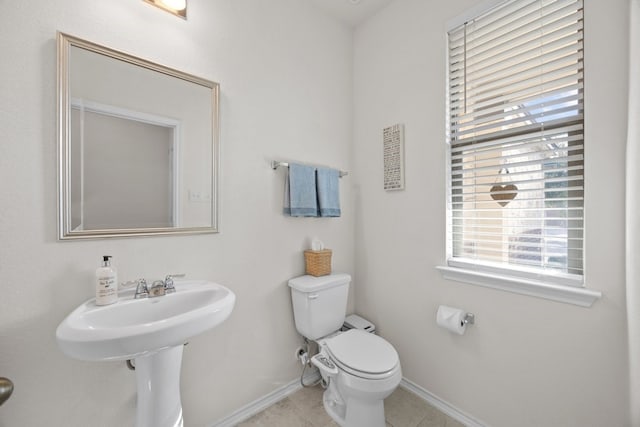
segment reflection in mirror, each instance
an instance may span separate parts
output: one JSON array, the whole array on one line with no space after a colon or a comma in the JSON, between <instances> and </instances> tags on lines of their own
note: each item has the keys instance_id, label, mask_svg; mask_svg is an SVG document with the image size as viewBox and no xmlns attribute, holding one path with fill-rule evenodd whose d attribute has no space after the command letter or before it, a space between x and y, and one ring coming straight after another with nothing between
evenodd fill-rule
<instances>
[{"instance_id":1,"label":"reflection in mirror","mask_svg":"<svg viewBox=\"0 0 640 427\"><path fill-rule=\"evenodd\" d=\"M179 233L217 232L216 198L217 192L218 132L218 84L208 81L63 34L58 33L59 111L59 239Z\"/></svg>"}]
</instances>

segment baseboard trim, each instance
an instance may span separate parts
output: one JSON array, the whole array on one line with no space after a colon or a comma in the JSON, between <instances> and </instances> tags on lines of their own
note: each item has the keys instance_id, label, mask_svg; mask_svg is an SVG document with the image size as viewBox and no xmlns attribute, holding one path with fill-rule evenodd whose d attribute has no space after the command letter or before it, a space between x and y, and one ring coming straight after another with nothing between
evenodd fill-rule
<instances>
[{"instance_id":1,"label":"baseboard trim","mask_svg":"<svg viewBox=\"0 0 640 427\"><path fill-rule=\"evenodd\" d=\"M400 384L401 387L415 394L442 412L468 427L487 427L487 425L462 411L448 402L442 399L411 381L405 378L403 378Z\"/></svg>"},{"instance_id":2,"label":"baseboard trim","mask_svg":"<svg viewBox=\"0 0 640 427\"><path fill-rule=\"evenodd\" d=\"M302 388L298 378L240 408L231 414L210 425L210 427L233 427L246 420L286 397ZM447 415L468 427L487 427L486 424L465 413L453 405L437 396L413 382L403 377L399 386L413 393ZM316 370L304 376L304 380L306 384L312 383L320 379L320 373Z\"/></svg>"},{"instance_id":3,"label":"baseboard trim","mask_svg":"<svg viewBox=\"0 0 640 427\"><path fill-rule=\"evenodd\" d=\"M232 427L248 419L272 405L283 399L302 388L299 378L257 399L240 408L231 414L214 423L209 427ZM314 369L310 374L305 375L304 380L305 384L310 384L320 379L320 372Z\"/></svg>"}]
</instances>

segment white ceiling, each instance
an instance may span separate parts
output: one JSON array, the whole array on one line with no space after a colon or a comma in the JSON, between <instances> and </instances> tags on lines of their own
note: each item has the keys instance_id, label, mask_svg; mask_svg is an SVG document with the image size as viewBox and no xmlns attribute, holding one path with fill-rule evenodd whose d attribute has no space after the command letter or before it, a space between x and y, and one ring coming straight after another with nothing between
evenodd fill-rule
<instances>
[{"instance_id":1,"label":"white ceiling","mask_svg":"<svg viewBox=\"0 0 640 427\"><path fill-rule=\"evenodd\" d=\"M367 19L392 2L394 0L310 0L314 5L331 15L353 27L363 22Z\"/></svg>"}]
</instances>

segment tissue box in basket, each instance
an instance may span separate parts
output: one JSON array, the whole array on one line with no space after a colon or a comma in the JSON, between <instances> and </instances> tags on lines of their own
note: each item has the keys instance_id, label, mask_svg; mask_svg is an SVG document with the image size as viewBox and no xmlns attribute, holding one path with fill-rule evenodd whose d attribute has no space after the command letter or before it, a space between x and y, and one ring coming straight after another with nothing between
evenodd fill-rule
<instances>
[{"instance_id":1,"label":"tissue box in basket","mask_svg":"<svg viewBox=\"0 0 640 427\"><path fill-rule=\"evenodd\" d=\"M323 276L331 273L331 261L332 251L329 249L324 249L322 250L305 250L304 252L306 267L306 274L314 276Z\"/></svg>"}]
</instances>

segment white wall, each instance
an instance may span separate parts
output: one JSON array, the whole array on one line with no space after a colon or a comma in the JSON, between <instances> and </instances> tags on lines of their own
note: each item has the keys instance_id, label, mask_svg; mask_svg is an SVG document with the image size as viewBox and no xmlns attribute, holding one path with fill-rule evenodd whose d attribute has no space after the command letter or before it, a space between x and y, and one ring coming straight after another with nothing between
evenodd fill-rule
<instances>
[{"instance_id":1,"label":"white wall","mask_svg":"<svg viewBox=\"0 0 640 427\"><path fill-rule=\"evenodd\" d=\"M0 409L0 426L101 426L132 425L135 408L135 380L123 363L85 363L67 358L57 348L54 335L57 324L76 306L92 295L93 274L102 254L113 255L121 280L161 277L168 273L186 272L190 277L217 280L237 293L237 305L229 320L218 328L193 339L185 350L182 377L182 394L186 426L205 426L300 376L300 369L292 354L300 340L294 328L287 279L304 272L302 251L312 236L319 236L334 252L334 270L352 272L354 208L350 177L341 181L343 216L339 219L285 218L281 213L284 171L271 171L268 161L275 159L315 162L350 170L352 43L351 31L298 0L189 1L189 19L185 22L139 0L38 1L2 3L0 20L0 163L0 374L15 382L15 394ZM55 35L58 30L221 83L221 139L220 234L211 235L56 242Z\"/></svg>"},{"instance_id":2,"label":"white wall","mask_svg":"<svg viewBox=\"0 0 640 427\"><path fill-rule=\"evenodd\" d=\"M430 2L422 0L398 0L355 31L354 39L354 181L356 185L356 282L356 310L376 323L382 335L394 344L400 355L404 376L465 412L492 426L629 426L624 283L624 157L626 120L628 1L585 0L586 234L586 286L603 292L604 297L590 309L443 280L434 267L445 263L445 23L481 2L469 0ZM386 193L382 188L382 128L397 123L405 123L406 191ZM454 336L434 324L438 304L461 307L476 314L476 324L463 336Z\"/></svg>"},{"instance_id":3,"label":"white wall","mask_svg":"<svg viewBox=\"0 0 640 427\"><path fill-rule=\"evenodd\" d=\"M445 22L480 1L427 2L423 0L398 0L356 31L353 52L350 31L297 0L191 1L187 22L135 0L37 1L4 4L0 19L0 186L0 374L15 381L16 393L0 409L0 426L33 425L66 426L131 425L135 408L135 377L120 363L85 363L66 358L56 347L54 333L63 316L92 294L92 273L102 254L114 255L122 280L180 272L221 282L236 292L239 301L230 319L219 328L192 340L185 352L182 385L186 425L206 425L299 376L299 367L290 355L300 340L294 330L286 279L303 272L302 250L311 236L320 236L334 251L334 270L356 272L356 311L370 318L399 351L406 377L491 426L628 426L626 335L623 272L623 184L626 99L627 2L586 0L586 76L587 284L605 295L589 309L445 281L433 267L444 263L444 164ZM211 235L56 242L55 39L56 29L221 83L221 234ZM283 175L268 168L270 159L314 161L354 172L341 181L342 219L294 219L280 215ZM406 124L406 191L392 193L382 191L381 129L398 121ZM434 327L437 304L461 306L477 314L477 324L461 338ZM355 110L352 117L352 76Z\"/></svg>"}]
</instances>

